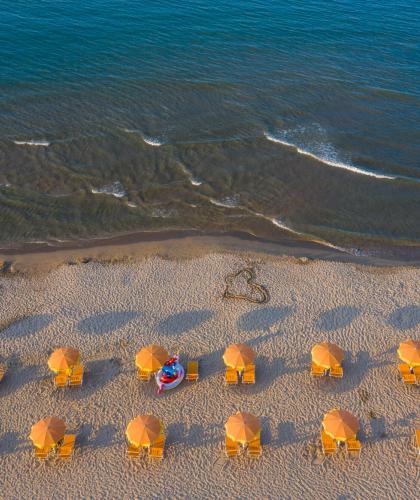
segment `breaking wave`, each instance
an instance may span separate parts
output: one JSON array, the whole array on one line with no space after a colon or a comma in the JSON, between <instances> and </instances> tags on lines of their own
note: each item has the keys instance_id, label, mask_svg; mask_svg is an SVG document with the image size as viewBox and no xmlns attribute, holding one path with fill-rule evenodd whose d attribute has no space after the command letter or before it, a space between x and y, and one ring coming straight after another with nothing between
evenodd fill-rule
<instances>
[{"instance_id":1,"label":"breaking wave","mask_svg":"<svg viewBox=\"0 0 420 500\"><path fill-rule=\"evenodd\" d=\"M91 191L94 194L100 194L111 195L117 198L121 198L127 195L127 194L122 185L119 181L117 181L112 184L108 185L98 188L92 188Z\"/></svg>"},{"instance_id":2,"label":"breaking wave","mask_svg":"<svg viewBox=\"0 0 420 500\"><path fill-rule=\"evenodd\" d=\"M14 140L13 142L17 145L37 146L40 147L48 147L52 144L50 142L46 141L41 141L43 140L37 141L33 140L25 141L20 141Z\"/></svg>"}]
</instances>

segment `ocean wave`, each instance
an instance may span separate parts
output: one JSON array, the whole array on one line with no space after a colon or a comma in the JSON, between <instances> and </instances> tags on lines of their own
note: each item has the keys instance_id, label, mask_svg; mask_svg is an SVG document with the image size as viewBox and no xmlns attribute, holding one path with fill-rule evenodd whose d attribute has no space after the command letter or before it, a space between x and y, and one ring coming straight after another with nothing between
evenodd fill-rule
<instances>
[{"instance_id":1,"label":"ocean wave","mask_svg":"<svg viewBox=\"0 0 420 500\"><path fill-rule=\"evenodd\" d=\"M92 188L91 191L94 194L102 194L111 195L117 198L121 198L127 195L126 191L124 189L123 185L118 181L117 181L112 184L108 185L98 188Z\"/></svg>"},{"instance_id":2,"label":"ocean wave","mask_svg":"<svg viewBox=\"0 0 420 500\"><path fill-rule=\"evenodd\" d=\"M383 174L375 172L374 171L355 166L351 164L341 162L318 156L306 150L302 149L295 145L285 140L271 134L267 132L263 132L266 139L272 142L278 143L291 148L295 149L299 154L304 155L310 157L327 165L334 167L343 169L355 173L380 179L395 180L399 178L403 179L406 177L395 175Z\"/></svg>"},{"instance_id":3,"label":"ocean wave","mask_svg":"<svg viewBox=\"0 0 420 500\"><path fill-rule=\"evenodd\" d=\"M158 147L164 145L165 143L166 142L161 139L147 136L143 134L142 137L144 142L149 145L154 147Z\"/></svg>"},{"instance_id":4,"label":"ocean wave","mask_svg":"<svg viewBox=\"0 0 420 500\"><path fill-rule=\"evenodd\" d=\"M24 141L20 141L14 140L13 142L17 145L24 145L33 146L44 147L48 147L52 144L50 142L41 140L39 141L32 140Z\"/></svg>"},{"instance_id":5,"label":"ocean wave","mask_svg":"<svg viewBox=\"0 0 420 500\"><path fill-rule=\"evenodd\" d=\"M226 208L244 208L239 205L239 196L235 195L236 196L226 197L220 200L217 200L213 198L209 198L210 203L211 203L216 206Z\"/></svg>"},{"instance_id":6,"label":"ocean wave","mask_svg":"<svg viewBox=\"0 0 420 500\"><path fill-rule=\"evenodd\" d=\"M183 172L188 178L192 186L199 186L203 184L203 182L193 176L193 175L182 163L178 162L177 162Z\"/></svg>"}]
</instances>

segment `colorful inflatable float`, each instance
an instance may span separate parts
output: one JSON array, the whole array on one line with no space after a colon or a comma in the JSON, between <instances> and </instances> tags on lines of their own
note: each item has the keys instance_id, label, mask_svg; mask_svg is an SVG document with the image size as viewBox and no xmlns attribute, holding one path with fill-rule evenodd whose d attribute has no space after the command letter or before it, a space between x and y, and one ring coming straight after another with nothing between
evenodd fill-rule
<instances>
[{"instance_id":1,"label":"colorful inflatable float","mask_svg":"<svg viewBox=\"0 0 420 500\"><path fill-rule=\"evenodd\" d=\"M179 362L179 356L175 355L166 361L161 369L157 372L155 377L158 388L158 394L176 387L181 383L185 375L185 371L183 367Z\"/></svg>"}]
</instances>

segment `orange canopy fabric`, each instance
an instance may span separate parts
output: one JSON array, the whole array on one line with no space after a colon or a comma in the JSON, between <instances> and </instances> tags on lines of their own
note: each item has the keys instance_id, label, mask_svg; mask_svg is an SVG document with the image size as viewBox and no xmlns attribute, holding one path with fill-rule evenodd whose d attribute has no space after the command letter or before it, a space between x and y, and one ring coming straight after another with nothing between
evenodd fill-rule
<instances>
[{"instance_id":1,"label":"orange canopy fabric","mask_svg":"<svg viewBox=\"0 0 420 500\"><path fill-rule=\"evenodd\" d=\"M63 420L55 417L48 417L41 420L32 426L30 436L29 436L35 446L41 449L54 447L64 436L66 426Z\"/></svg>"},{"instance_id":2,"label":"orange canopy fabric","mask_svg":"<svg viewBox=\"0 0 420 500\"><path fill-rule=\"evenodd\" d=\"M251 347L246 344L241 343L237 344L233 344L227 347L222 358L227 366L241 371L245 369L245 366L253 362L255 358L255 353Z\"/></svg>"},{"instance_id":3,"label":"orange canopy fabric","mask_svg":"<svg viewBox=\"0 0 420 500\"><path fill-rule=\"evenodd\" d=\"M313 347L311 352L312 356L312 361L319 366L324 368L329 369L334 366L340 365L344 357L344 354L342 349L336 345L328 342L327 342L317 344Z\"/></svg>"},{"instance_id":4,"label":"orange canopy fabric","mask_svg":"<svg viewBox=\"0 0 420 500\"><path fill-rule=\"evenodd\" d=\"M71 347L63 347L54 351L50 356L48 361L48 365L51 370L56 373L63 372L67 373L71 372L72 368L79 363L80 358L80 354L78 350Z\"/></svg>"},{"instance_id":5,"label":"orange canopy fabric","mask_svg":"<svg viewBox=\"0 0 420 500\"><path fill-rule=\"evenodd\" d=\"M168 352L164 348L157 345L152 344L142 348L137 354L135 359L136 365L139 368L146 371L153 372L158 370L162 367L165 362L169 357Z\"/></svg>"},{"instance_id":6,"label":"orange canopy fabric","mask_svg":"<svg viewBox=\"0 0 420 500\"><path fill-rule=\"evenodd\" d=\"M152 415L142 415L144 416L139 416L129 422L126 431L126 435L129 442L135 446L139 447L142 446L150 446L156 439L159 435L161 430L161 423L159 419Z\"/></svg>"},{"instance_id":7,"label":"orange canopy fabric","mask_svg":"<svg viewBox=\"0 0 420 500\"><path fill-rule=\"evenodd\" d=\"M225 425L226 435L235 441L242 443L248 442L254 438L260 432L261 428L259 420L257 417L249 413L243 412L238 412L234 415L230 416Z\"/></svg>"},{"instance_id":8,"label":"orange canopy fabric","mask_svg":"<svg viewBox=\"0 0 420 500\"><path fill-rule=\"evenodd\" d=\"M409 339L401 343L397 351L400 359L409 365L413 367L420 366L420 341L416 340Z\"/></svg>"},{"instance_id":9,"label":"orange canopy fabric","mask_svg":"<svg viewBox=\"0 0 420 500\"><path fill-rule=\"evenodd\" d=\"M326 433L335 440L341 441L345 441L350 438L354 438L359 430L359 423L357 418L346 410L334 409L325 414L322 425Z\"/></svg>"}]
</instances>

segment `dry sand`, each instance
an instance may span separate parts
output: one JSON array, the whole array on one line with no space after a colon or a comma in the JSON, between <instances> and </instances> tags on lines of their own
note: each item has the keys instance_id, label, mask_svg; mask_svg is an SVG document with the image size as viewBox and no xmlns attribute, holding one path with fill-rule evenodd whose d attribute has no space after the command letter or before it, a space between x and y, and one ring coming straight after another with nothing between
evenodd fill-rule
<instances>
[{"instance_id":1,"label":"dry sand","mask_svg":"<svg viewBox=\"0 0 420 500\"><path fill-rule=\"evenodd\" d=\"M258 281L269 289L271 300L265 305L222 299L225 275L249 264L240 255L216 254L184 261L153 258L127 264L62 266L44 275L29 277L16 276L0 278L0 357L10 368L0 387L0 498L8 498L297 498L415 498L419 492L420 461L414 449L414 428L419 426L420 387L405 387L398 378L396 347L407 337L419 338L420 316L420 270L413 268L385 269L330 262L310 261L306 266L288 259L271 259L254 263ZM153 341L181 354L181 359L200 358L201 379L197 384L184 382L172 392L157 396L155 384L140 383L135 376L134 355L140 347ZM319 429L323 414L334 406L348 409L360 418L362 451L360 459L351 459L342 454L323 460L319 452ZM168 433L166 455L162 463L132 462L125 456L125 427L132 417L149 412L162 418ZM67 463L37 463L28 436L32 423L50 414L65 418L69 430L77 433L75 454ZM262 419L263 456L254 462L244 456L228 460L223 455L224 424L228 416L237 410L251 411ZM71 345L81 349L87 372L81 389L55 390L46 363L53 347ZM257 351L257 382L255 386L224 387L222 352L227 344L239 341L249 342ZM321 340L331 340L342 346L346 353L344 380L311 380L309 371L311 345Z\"/></svg>"}]
</instances>

